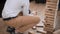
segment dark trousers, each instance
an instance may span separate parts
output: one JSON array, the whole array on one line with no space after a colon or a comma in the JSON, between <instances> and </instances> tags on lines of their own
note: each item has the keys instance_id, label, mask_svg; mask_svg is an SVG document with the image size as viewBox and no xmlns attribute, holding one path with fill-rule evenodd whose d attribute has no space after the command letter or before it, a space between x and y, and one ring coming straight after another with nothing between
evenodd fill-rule
<instances>
[{"instance_id":1,"label":"dark trousers","mask_svg":"<svg viewBox=\"0 0 60 34\"><path fill-rule=\"evenodd\" d=\"M0 19L2 16L2 11L4 7L5 1L7 0L0 0Z\"/></svg>"}]
</instances>

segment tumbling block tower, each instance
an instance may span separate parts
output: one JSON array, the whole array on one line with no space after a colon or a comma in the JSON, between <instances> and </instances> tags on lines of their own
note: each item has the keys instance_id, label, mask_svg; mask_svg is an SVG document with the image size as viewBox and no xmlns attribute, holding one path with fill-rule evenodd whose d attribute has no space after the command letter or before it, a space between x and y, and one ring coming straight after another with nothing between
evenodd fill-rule
<instances>
[{"instance_id":1,"label":"tumbling block tower","mask_svg":"<svg viewBox=\"0 0 60 34\"><path fill-rule=\"evenodd\" d=\"M47 30L47 34L50 34L48 33L52 34L53 34L53 33L55 26L56 19L58 7L59 0L47 0L46 3L45 16L46 16L44 26L45 24L44 29L46 32Z\"/></svg>"}]
</instances>

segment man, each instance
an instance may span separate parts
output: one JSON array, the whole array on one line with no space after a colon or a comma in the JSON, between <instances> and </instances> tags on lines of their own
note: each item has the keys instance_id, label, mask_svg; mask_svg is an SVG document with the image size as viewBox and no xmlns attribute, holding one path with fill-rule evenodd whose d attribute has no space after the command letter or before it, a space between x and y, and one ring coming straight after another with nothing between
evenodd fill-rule
<instances>
[{"instance_id":1,"label":"man","mask_svg":"<svg viewBox=\"0 0 60 34\"><path fill-rule=\"evenodd\" d=\"M23 33L23 32L37 24L40 20L38 16L30 16L29 11L29 7L30 3L29 5L29 0L6 0L6 2L2 13L2 17L4 20L7 26L14 27L15 29L15 33L19 33L17 32ZM18 16L18 14L22 11L23 12L23 16Z\"/></svg>"}]
</instances>

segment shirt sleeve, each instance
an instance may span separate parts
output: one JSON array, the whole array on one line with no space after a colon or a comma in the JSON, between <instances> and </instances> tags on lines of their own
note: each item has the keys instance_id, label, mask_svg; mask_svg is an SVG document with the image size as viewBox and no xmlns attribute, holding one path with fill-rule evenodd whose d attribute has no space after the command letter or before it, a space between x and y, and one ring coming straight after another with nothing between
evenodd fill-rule
<instances>
[{"instance_id":1,"label":"shirt sleeve","mask_svg":"<svg viewBox=\"0 0 60 34\"><path fill-rule=\"evenodd\" d=\"M30 4L31 3L28 2L24 3L23 8L23 14L24 16L28 16L29 12L29 8Z\"/></svg>"}]
</instances>

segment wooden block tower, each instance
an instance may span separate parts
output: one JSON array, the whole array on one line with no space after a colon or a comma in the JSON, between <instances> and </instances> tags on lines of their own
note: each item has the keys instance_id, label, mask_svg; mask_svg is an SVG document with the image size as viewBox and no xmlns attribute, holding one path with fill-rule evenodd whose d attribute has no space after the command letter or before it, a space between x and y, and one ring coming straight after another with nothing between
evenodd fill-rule
<instances>
[{"instance_id":1,"label":"wooden block tower","mask_svg":"<svg viewBox=\"0 0 60 34\"><path fill-rule=\"evenodd\" d=\"M48 33L53 34L52 32L53 32L55 27L53 26L55 26L55 22L57 14L58 6L59 0L47 0L46 4L46 8L45 13L46 11L45 16L46 16L44 26L45 24L44 30L47 31L47 34L50 34Z\"/></svg>"}]
</instances>

